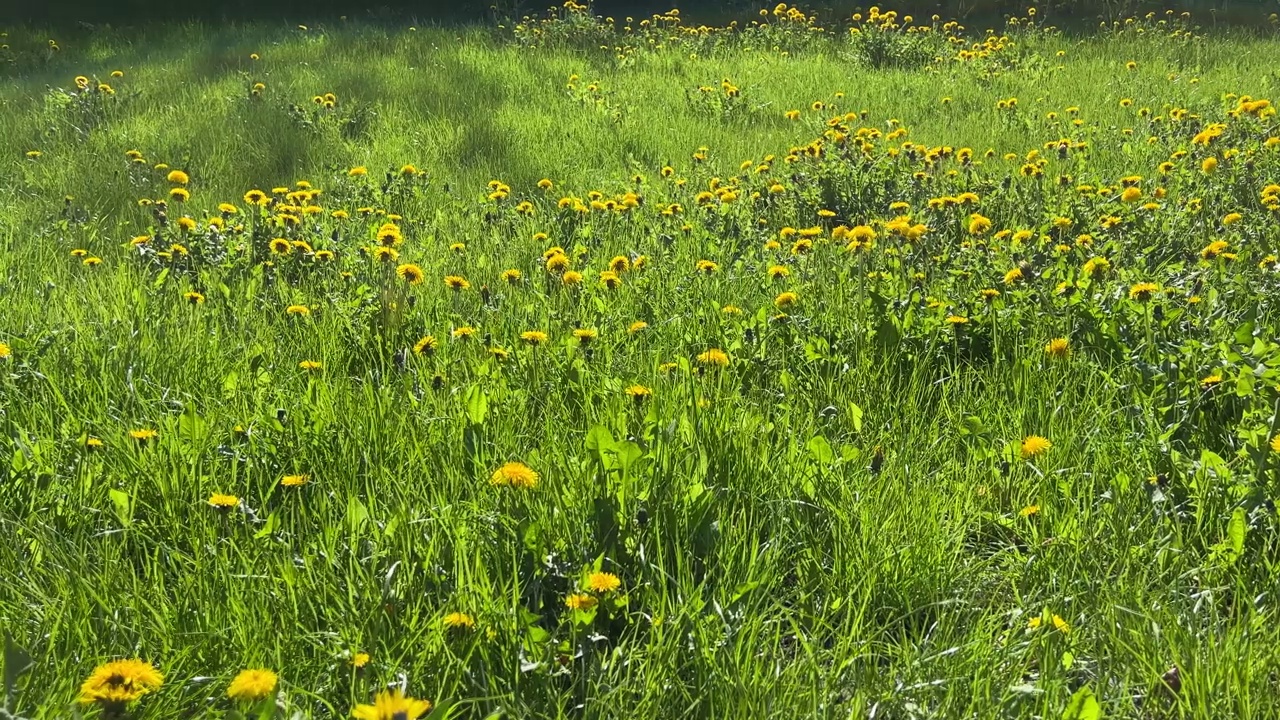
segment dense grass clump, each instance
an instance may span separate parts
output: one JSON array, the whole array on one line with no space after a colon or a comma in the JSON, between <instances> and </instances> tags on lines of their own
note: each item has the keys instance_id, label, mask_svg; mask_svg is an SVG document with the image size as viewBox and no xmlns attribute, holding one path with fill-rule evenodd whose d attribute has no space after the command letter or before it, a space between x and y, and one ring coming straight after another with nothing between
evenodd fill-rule
<instances>
[{"instance_id":1,"label":"dense grass clump","mask_svg":"<svg viewBox=\"0 0 1280 720\"><path fill-rule=\"evenodd\" d=\"M720 28L690 26L677 13L605 20L573 3L497 27L170 25L61 38L31 27L8 30L0 95L0 478L0 603L9 709L21 718L100 717L1268 717L1280 713L1277 605L1280 473L1280 183L1273 26L1209 33L1181 14L1155 14L1068 36L1027 13L991 30L874 9L835 24L783 5Z\"/></svg>"}]
</instances>

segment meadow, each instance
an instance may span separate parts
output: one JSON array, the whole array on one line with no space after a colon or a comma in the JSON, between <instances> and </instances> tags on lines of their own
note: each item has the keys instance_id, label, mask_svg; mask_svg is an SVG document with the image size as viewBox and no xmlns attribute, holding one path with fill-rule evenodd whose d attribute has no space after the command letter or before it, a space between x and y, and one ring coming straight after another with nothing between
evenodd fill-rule
<instances>
[{"instance_id":1,"label":"meadow","mask_svg":"<svg viewBox=\"0 0 1280 720\"><path fill-rule=\"evenodd\" d=\"M0 45L0 601L6 718L914 718L1223 718L1280 716L1280 343L1280 130L1275 16L1227 29L1168 11L1065 32L1030 10L989 27L874 8L832 19L783 5L712 28L678 15L606 19L575 3L494 25L436 26L348 21L6 30Z\"/></svg>"}]
</instances>

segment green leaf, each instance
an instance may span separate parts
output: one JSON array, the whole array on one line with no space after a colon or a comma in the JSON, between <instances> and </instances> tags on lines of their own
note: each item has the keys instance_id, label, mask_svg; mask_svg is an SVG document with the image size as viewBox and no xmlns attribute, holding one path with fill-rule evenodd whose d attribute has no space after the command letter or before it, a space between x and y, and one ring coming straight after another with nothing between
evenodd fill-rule
<instances>
[{"instance_id":1,"label":"green leaf","mask_svg":"<svg viewBox=\"0 0 1280 720\"><path fill-rule=\"evenodd\" d=\"M15 643L10 634L6 631L4 635L3 678L5 699L3 708L12 709L13 705L13 697L16 693L17 683L20 677L31 669L33 665L31 656L22 648Z\"/></svg>"},{"instance_id":2,"label":"green leaf","mask_svg":"<svg viewBox=\"0 0 1280 720\"><path fill-rule=\"evenodd\" d=\"M198 415L191 408L187 408L179 418L179 432L181 437L193 443L197 442L203 438L207 430L207 423Z\"/></svg>"},{"instance_id":3,"label":"green leaf","mask_svg":"<svg viewBox=\"0 0 1280 720\"><path fill-rule=\"evenodd\" d=\"M628 471L635 463L638 460L644 456L644 452L642 448L634 442L630 441L624 441L615 445L615 451L620 465L624 473Z\"/></svg>"},{"instance_id":4,"label":"green leaf","mask_svg":"<svg viewBox=\"0 0 1280 720\"><path fill-rule=\"evenodd\" d=\"M273 534L278 527L279 521L276 513L272 512L269 515L262 528L254 535L255 539L261 539L266 538Z\"/></svg>"},{"instance_id":5,"label":"green leaf","mask_svg":"<svg viewBox=\"0 0 1280 720\"><path fill-rule=\"evenodd\" d=\"M855 433L860 433L862 429L862 422L864 415L863 410L856 404L851 402L848 407L850 419L852 425Z\"/></svg>"},{"instance_id":6,"label":"green leaf","mask_svg":"<svg viewBox=\"0 0 1280 720\"><path fill-rule=\"evenodd\" d=\"M1229 546L1233 556L1233 560L1243 554L1245 538L1247 530L1246 514L1244 508L1238 506L1233 512L1228 527L1228 532Z\"/></svg>"},{"instance_id":7,"label":"green leaf","mask_svg":"<svg viewBox=\"0 0 1280 720\"><path fill-rule=\"evenodd\" d=\"M132 519L132 500L128 494L120 490L113 488L109 490L109 495L114 507L117 517L123 526L127 528L131 525Z\"/></svg>"},{"instance_id":8,"label":"green leaf","mask_svg":"<svg viewBox=\"0 0 1280 720\"><path fill-rule=\"evenodd\" d=\"M749 593L758 587L762 584L759 580L754 580L738 585L730 599L730 604L732 605Z\"/></svg>"},{"instance_id":9,"label":"green leaf","mask_svg":"<svg viewBox=\"0 0 1280 720\"><path fill-rule=\"evenodd\" d=\"M588 452L592 454L597 460L603 460L604 453L612 452L616 443L608 428L602 425L595 425L588 431L585 442L585 446Z\"/></svg>"},{"instance_id":10,"label":"green leaf","mask_svg":"<svg viewBox=\"0 0 1280 720\"><path fill-rule=\"evenodd\" d=\"M986 427L981 418L977 416L967 416L964 421L964 427L963 432L972 435L983 435L986 431Z\"/></svg>"},{"instance_id":11,"label":"green leaf","mask_svg":"<svg viewBox=\"0 0 1280 720\"><path fill-rule=\"evenodd\" d=\"M461 711L462 707L456 700L443 700L434 706L432 710L425 718L425 720L446 720L451 716L455 715L454 710ZM491 717L500 717L500 713L490 716Z\"/></svg>"},{"instance_id":12,"label":"green leaf","mask_svg":"<svg viewBox=\"0 0 1280 720\"><path fill-rule=\"evenodd\" d=\"M238 374L232 370L224 379L222 387L224 399L230 400L235 397L238 390L239 378Z\"/></svg>"},{"instance_id":13,"label":"green leaf","mask_svg":"<svg viewBox=\"0 0 1280 720\"><path fill-rule=\"evenodd\" d=\"M820 435L816 435L807 442L806 447L815 460L819 463L825 465L831 464L833 457L833 452L829 443L826 438Z\"/></svg>"},{"instance_id":14,"label":"green leaf","mask_svg":"<svg viewBox=\"0 0 1280 720\"><path fill-rule=\"evenodd\" d=\"M1253 395L1256 378L1252 372L1241 372L1237 377L1235 387L1235 393L1240 397L1245 397Z\"/></svg>"},{"instance_id":15,"label":"green leaf","mask_svg":"<svg viewBox=\"0 0 1280 720\"><path fill-rule=\"evenodd\" d=\"M687 488L685 499L686 503L691 504L698 500L698 498L702 496L706 490L705 484L699 480L694 480Z\"/></svg>"},{"instance_id":16,"label":"green leaf","mask_svg":"<svg viewBox=\"0 0 1280 720\"><path fill-rule=\"evenodd\" d=\"M545 554L543 542L543 530L542 525L536 522L529 522L523 530L522 537L522 544L531 555L535 557L543 557Z\"/></svg>"},{"instance_id":17,"label":"green leaf","mask_svg":"<svg viewBox=\"0 0 1280 720\"><path fill-rule=\"evenodd\" d=\"M488 399L482 388L477 385L473 385L468 388L466 399L468 419L472 425L483 425L487 416L488 404Z\"/></svg>"},{"instance_id":18,"label":"green leaf","mask_svg":"<svg viewBox=\"0 0 1280 720\"><path fill-rule=\"evenodd\" d=\"M1255 326L1253 322L1245 322L1238 327L1234 334L1235 342L1240 345L1250 345L1254 338L1254 334Z\"/></svg>"},{"instance_id":19,"label":"green leaf","mask_svg":"<svg viewBox=\"0 0 1280 720\"><path fill-rule=\"evenodd\" d=\"M1102 720L1102 711L1100 705L1089 686L1085 686L1076 691L1063 714L1063 720Z\"/></svg>"},{"instance_id":20,"label":"green leaf","mask_svg":"<svg viewBox=\"0 0 1280 720\"><path fill-rule=\"evenodd\" d=\"M353 535L359 532L359 531L368 518L369 513L365 505L354 494L349 498L347 515L350 531Z\"/></svg>"}]
</instances>

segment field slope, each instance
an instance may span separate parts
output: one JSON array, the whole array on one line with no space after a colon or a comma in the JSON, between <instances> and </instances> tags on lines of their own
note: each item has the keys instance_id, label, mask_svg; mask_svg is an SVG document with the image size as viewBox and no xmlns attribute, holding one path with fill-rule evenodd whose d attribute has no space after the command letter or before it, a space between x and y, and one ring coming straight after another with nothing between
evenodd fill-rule
<instances>
[{"instance_id":1,"label":"field slope","mask_svg":"<svg viewBox=\"0 0 1280 720\"><path fill-rule=\"evenodd\" d=\"M551 13L483 28L331 23L7 31L0 67L0 627L9 634L7 706L23 718L110 717L800 717L1236 718L1280 715L1280 526L1274 502L1280 493L1280 147L1274 21L1210 31L1167 12L1072 35L1028 13L993 29L881 11L824 20L781 5L723 28L696 27L676 14L606 20L571 2ZM424 704L375 695L392 684Z\"/></svg>"}]
</instances>

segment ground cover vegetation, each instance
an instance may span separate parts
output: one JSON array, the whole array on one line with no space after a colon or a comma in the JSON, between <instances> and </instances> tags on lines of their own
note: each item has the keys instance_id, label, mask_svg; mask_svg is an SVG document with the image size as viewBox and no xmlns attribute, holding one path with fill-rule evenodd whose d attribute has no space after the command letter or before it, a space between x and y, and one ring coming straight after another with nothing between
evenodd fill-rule
<instances>
[{"instance_id":1,"label":"ground cover vegetation","mask_svg":"<svg viewBox=\"0 0 1280 720\"><path fill-rule=\"evenodd\" d=\"M830 22L784 4L711 28L676 13L608 18L572 1L545 13L456 28L335 21L317 24L167 25L73 33L13 26L0 39L0 478L0 601L7 717L930 717L1176 718L1269 717L1279 713L1280 373L1280 155L1274 15L1243 29L1203 29L1191 15L1157 11L1067 34L1027 9L991 28L871 7Z\"/></svg>"}]
</instances>

